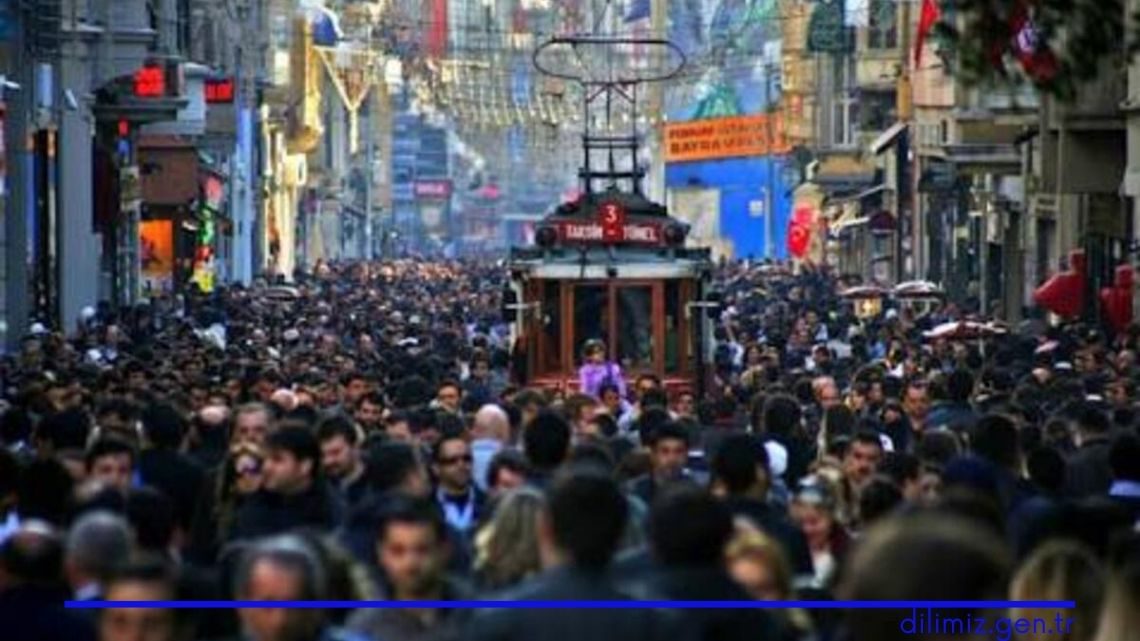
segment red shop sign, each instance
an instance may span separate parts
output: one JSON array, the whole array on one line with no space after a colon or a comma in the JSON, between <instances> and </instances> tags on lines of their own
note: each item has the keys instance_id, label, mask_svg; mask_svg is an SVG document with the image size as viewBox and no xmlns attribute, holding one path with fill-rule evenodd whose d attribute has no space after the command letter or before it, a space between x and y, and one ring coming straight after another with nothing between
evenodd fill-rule
<instances>
[{"instance_id":1,"label":"red shop sign","mask_svg":"<svg viewBox=\"0 0 1140 641\"><path fill-rule=\"evenodd\" d=\"M604 222L584 221L559 221L557 225L560 241L568 243L600 244L615 242L648 245L657 245L662 243L662 229L659 223L630 223L620 224L615 227L611 226L607 235L607 227Z\"/></svg>"}]
</instances>

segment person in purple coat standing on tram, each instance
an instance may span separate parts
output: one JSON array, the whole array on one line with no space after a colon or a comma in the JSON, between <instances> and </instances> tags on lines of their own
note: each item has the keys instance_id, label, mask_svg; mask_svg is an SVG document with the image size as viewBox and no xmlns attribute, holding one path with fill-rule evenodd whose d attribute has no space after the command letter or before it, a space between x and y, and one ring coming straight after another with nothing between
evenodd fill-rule
<instances>
[{"instance_id":1,"label":"person in purple coat standing on tram","mask_svg":"<svg viewBox=\"0 0 1140 641\"><path fill-rule=\"evenodd\" d=\"M607 359L607 352L605 343L599 339L589 339L583 347L583 364L579 370L579 385L581 393L600 399L601 388L607 383L616 386L622 398L626 398L627 391L626 384L620 365Z\"/></svg>"}]
</instances>

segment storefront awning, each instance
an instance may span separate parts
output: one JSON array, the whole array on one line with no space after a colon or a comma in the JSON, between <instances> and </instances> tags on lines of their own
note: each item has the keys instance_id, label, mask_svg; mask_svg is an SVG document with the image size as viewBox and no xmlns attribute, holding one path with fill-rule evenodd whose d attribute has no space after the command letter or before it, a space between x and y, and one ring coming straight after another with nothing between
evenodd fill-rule
<instances>
[{"instance_id":1,"label":"storefront awning","mask_svg":"<svg viewBox=\"0 0 1140 641\"><path fill-rule=\"evenodd\" d=\"M898 122L883 132L870 144L869 149L872 155L878 156L888 149L898 138L903 131L907 129L907 123L903 122Z\"/></svg>"},{"instance_id":2,"label":"storefront awning","mask_svg":"<svg viewBox=\"0 0 1140 641\"><path fill-rule=\"evenodd\" d=\"M982 165L988 167L996 165L1011 165L1020 166L1022 157L1018 149L1012 144L951 144L942 146L947 160L959 166Z\"/></svg>"},{"instance_id":3,"label":"storefront awning","mask_svg":"<svg viewBox=\"0 0 1140 641\"><path fill-rule=\"evenodd\" d=\"M812 178L810 182L818 186L823 193L830 198L847 197L857 194L874 186L877 180L875 172L868 172L864 173L821 173Z\"/></svg>"}]
</instances>

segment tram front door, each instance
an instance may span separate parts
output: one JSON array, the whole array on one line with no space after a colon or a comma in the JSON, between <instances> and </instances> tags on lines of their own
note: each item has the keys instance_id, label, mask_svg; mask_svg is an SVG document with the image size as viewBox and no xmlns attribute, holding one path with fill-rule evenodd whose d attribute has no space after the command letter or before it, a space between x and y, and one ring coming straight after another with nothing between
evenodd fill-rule
<instances>
[{"instance_id":1,"label":"tram front door","mask_svg":"<svg viewBox=\"0 0 1140 641\"><path fill-rule=\"evenodd\" d=\"M583 344L592 339L600 339L607 345L609 359L620 364L627 377L650 372L674 386L689 386L694 376L692 323L684 312L697 293L696 282L686 279L662 280L559 281L553 280L536 280L529 283L528 298L536 303L539 310L532 318L529 334L530 370L538 384L576 384L576 371L581 364Z\"/></svg>"}]
</instances>

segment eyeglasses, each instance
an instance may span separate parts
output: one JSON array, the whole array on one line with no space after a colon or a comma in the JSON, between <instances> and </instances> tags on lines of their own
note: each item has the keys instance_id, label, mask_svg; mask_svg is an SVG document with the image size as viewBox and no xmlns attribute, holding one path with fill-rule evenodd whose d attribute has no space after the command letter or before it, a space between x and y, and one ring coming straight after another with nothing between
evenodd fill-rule
<instances>
[{"instance_id":1,"label":"eyeglasses","mask_svg":"<svg viewBox=\"0 0 1140 641\"><path fill-rule=\"evenodd\" d=\"M439 461L440 465L449 466L460 463L473 464L473 456L469 454L457 456L440 458Z\"/></svg>"}]
</instances>

